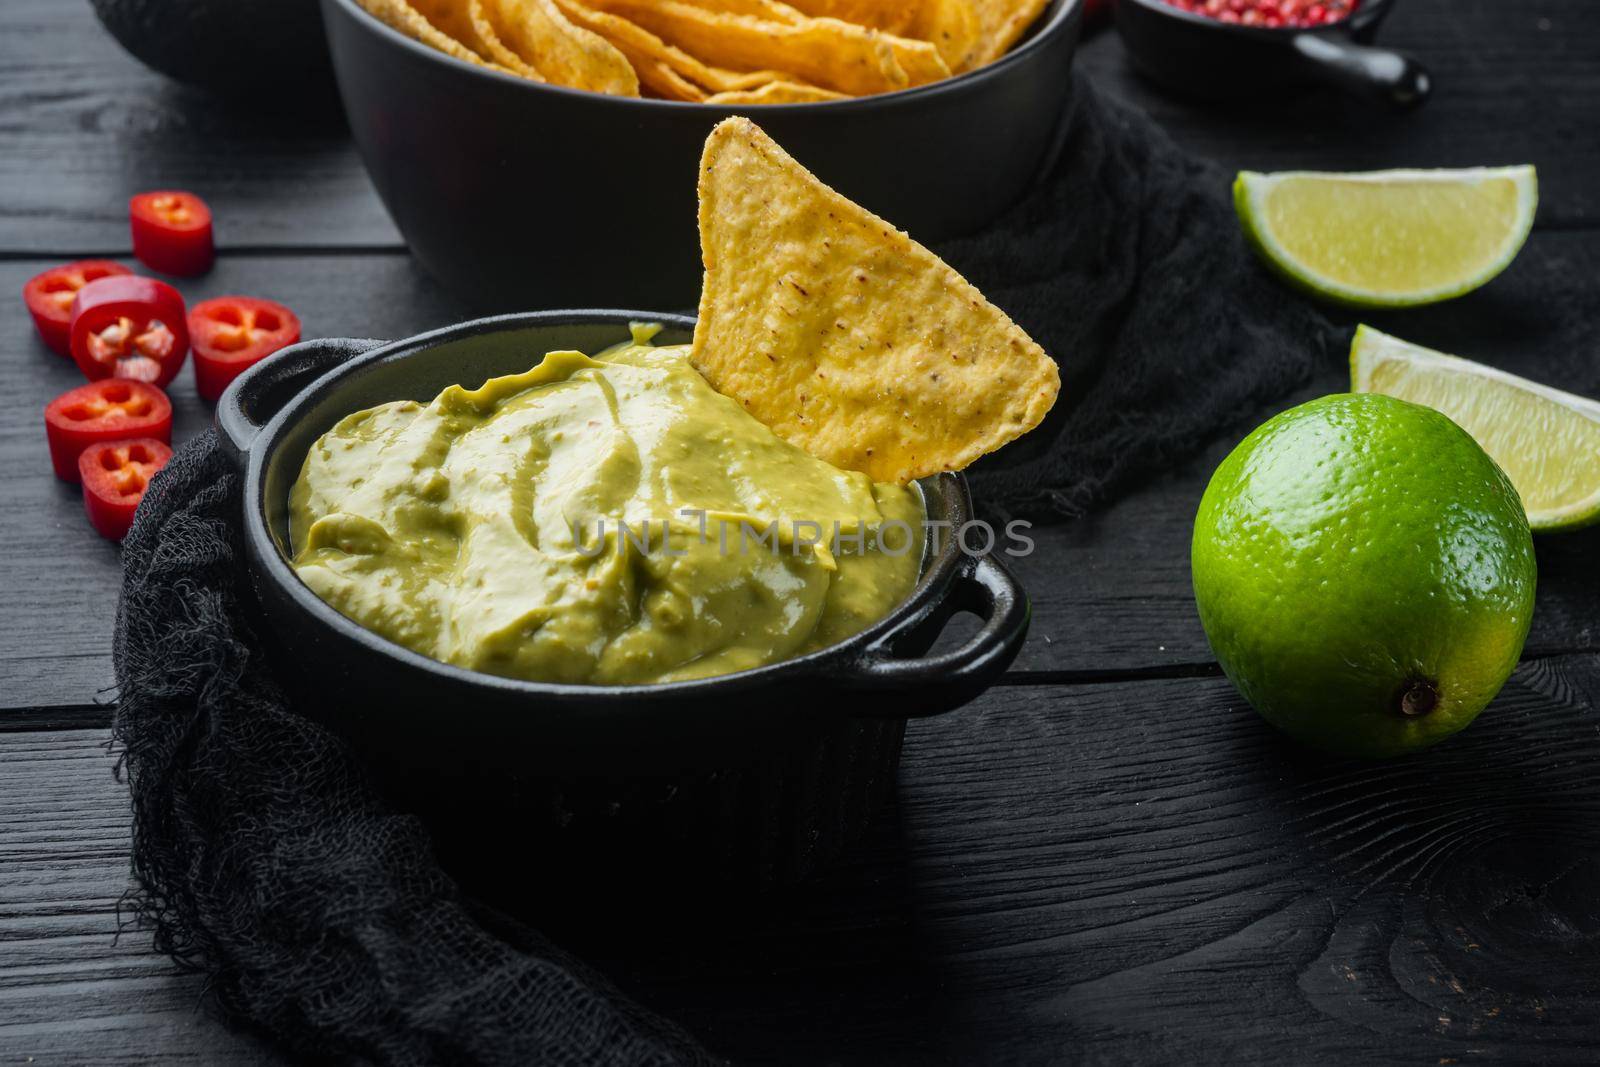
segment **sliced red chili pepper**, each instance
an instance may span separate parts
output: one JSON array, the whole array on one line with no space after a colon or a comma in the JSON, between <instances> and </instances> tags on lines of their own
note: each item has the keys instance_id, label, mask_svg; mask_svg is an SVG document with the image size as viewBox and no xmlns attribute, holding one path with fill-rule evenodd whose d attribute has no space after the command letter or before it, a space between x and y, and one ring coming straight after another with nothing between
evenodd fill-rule
<instances>
[{"instance_id":1,"label":"sliced red chili pepper","mask_svg":"<svg viewBox=\"0 0 1600 1067\"><path fill-rule=\"evenodd\" d=\"M53 469L57 476L72 483L79 480L78 459L83 450L93 444L136 437L153 438L171 444L172 404L160 389L142 382L113 379L104 379L72 389L53 400L43 410Z\"/></svg>"},{"instance_id":2,"label":"sliced red chili pepper","mask_svg":"<svg viewBox=\"0 0 1600 1067\"><path fill-rule=\"evenodd\" d=\"M214 402L233 379L251 366L284 347L299 342L301 335L301 321L288 307L272 301L241 296L223 296L197 304L189 313L189 329L194 356L194 366L197 389L202 398Z\"/></svg>"},{"instance_id":3,"label":"sliced red chili pepper","mask_svg":"<svg viewBox=\"0 0 1600 1067\"><path fill-rule=\"evenodd\" d=\"M215 257L211 210L197 195L183 191L165 190L138 194L130 199L130 218L134 256L150 267L167 274L186 276L198 275L210 269Z\"/></svg>"},{"instance_id":4,"label":"sliced red chili pepper","mask_svg":"<svg viewBox=\"0 0 1600 1067\"><path fill-rule=\"evenodd\" d=\"M111 377L142 381L165 387L177 374L188 351L189 339L184 301L175 289L159 280L133 275L106 277L83 286L74 301L70 326L70 351L78 367L91 381Z\"/></svg>"},{"instance_id":5,"label":"sliced red chili pepper","mask_svg":"<svg viewBox=\"0 0 1600 1067\"><path fill-rule=\"evenodd\" d=\"M130 274L128 268L109 260L82 260L54 267L30 279L24 286L23 297L38 333L46 345L59 354L70 358L69 333L71 306L77 291L89 282L108 276Z\"/></svg>"},{"instance_id":6,"label":"sliced red chili pepper","mask_svg":"<svg viewBox=\"0 0 1600 1067\"><path fill-rule=\"evenodd\" d=\"M152 438L137 438L93 444L83 451L78 460L86 513L92 526L104 537L119 541L127 534L139 503L144 495L151 477L171 459L172 451L167 444Z\"/></svg>"}]
</instances>

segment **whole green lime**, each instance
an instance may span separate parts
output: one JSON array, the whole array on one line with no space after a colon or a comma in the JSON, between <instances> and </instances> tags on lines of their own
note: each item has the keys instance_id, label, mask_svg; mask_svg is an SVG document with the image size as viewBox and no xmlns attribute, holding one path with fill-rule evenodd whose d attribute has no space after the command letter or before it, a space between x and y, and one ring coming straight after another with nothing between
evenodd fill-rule
<instances>
[{"instance_id":1,"label":"whole green lime","mask_svg":"<svg viewBox=\"0 0 1600 1067\"><path fill-rule=\"evenodd\" d=\"M1199 507L1192 543L1193 582L1202 625L1226 674L1262 716L1304 743L1340 754L1385 758L1423 748L1467 726L1499 691L1517 663L1529 628L1537 579L1531 532L1520 500L1508 478L1464 430L1432 409L1382 395L1339 394L1312 401L1270 419L1246 438L1216 470Z\"/></svg>"}]
</instances>

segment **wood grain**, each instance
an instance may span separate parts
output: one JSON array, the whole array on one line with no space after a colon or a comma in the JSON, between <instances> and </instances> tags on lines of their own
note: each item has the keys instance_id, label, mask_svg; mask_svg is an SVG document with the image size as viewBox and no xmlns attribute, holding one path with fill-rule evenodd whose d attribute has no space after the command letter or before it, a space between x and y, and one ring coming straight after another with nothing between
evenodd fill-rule
<instances>
[{"instance_id":1,"label":"wood grain","mask_svg":"<svg viewBox=\"0 0 1600 1067\"><path fill-rule=\"evenodd\" d=\"M1078 61L1103 87L1138 104L1164 126L1178 143L1231 169L1368 169L1532 163L1540 168L1542 225L1554 228L1592 227L1600 222L1600 139L1593 135L1600 120L1600 6L1579 0L1477 0L1400 0L1380 33L1378 44L1411 52L1430 68L1436 89L1430 102L1411 114L1391 114L1333 92L1287 93L1266 90L1248 102L1203 107L1154 87L1133 71L1113 33L1088 43Z\"/></svg>"},{"instance_id":2,"label":"wood grain","mask_svg":"<svg viewBox=\"0 0 1600 1067\"><path fill-rule=\"evenodd\" d=\"M863 1063L1084 1062L1592 1063L1600 1043L1600 814L1593 769L1600 752L1600 530L1540 542L1541 591L1527 663L1478 724L1428 755L1381 765L1318 760L1277 739L1218 676L1194 615L1187 565L1190 518L1210 471L1232 443L1228 436L1090 519L1038 532L1039 550L1016 565L1035 598L1035 629L1010 682L961 712L911 727L898 803L842 868L803 890L753 902L652 915L646 886L636 910L531 917L717 1050L741 1061ZM87 530L76 491L49 476L38 409L79 376L36 344L15 298L0 300L0 452L7 460L1 543L0 768L0 1062L280 1063L258 1038L224 1029L207 1010L202 983L150 951L148 931L119 930L118 902L127 885L128 803L103 743L117 551ZM298 112L223 104L142 69L102 34L84 3L8 0L0 8L0 292L57 260L128 249L123 202L136 189L175 184L206 194L219 214L219 268L185 290L194 299L236 291L284 299L304 315L308 336L408 334L465 315L412 265L369 185L334 107ZM1600 6L1589 0L1401 0L1383 39L1423 56L1436 74L1439 95L1417 114L1391 117L1325 94L1206 109L1160 93L1130 71L1113 33L1087 42L1080 61L1101 86L1150 111L1180 143L1231 168L1337 168L1533 161L1541 170L1540 231L1508 274L1464 301L1375 321L1397 335L1600 396ZM210 420L186 375L174 389L181 438ZM1342 387L1342 367L1332 366L1285 403ZM1268 413L1240 412L1234 440Z\"/></svg>"},{"instance_id":3,"label":"wood grain","mask_svg":"<svg viewBox=\"0 0 1600 1067\"><path fill-rule=\"evenodd\" d=\"M0 568L8 576L0 606L0 699L6 707L50 707L92 704L112 682L109 645L121 568L117 546L96 536L83 517L80 488L57 480L51 472L40 412L51 398L83 382L76 368L38 343L19 300L0 300L0 336L13 339L0 363L0 389L9 400L0 407L0 453L7 457L8 506L0 512ZM404 336L459 319L466 313L422 275L408 256L375 254L366 256L224 257L210 274L183 287L190 301L233 292L281 300L298 310L307 336ZM210 425L212 411L194 392L192 373L186 369L172 387L176 438L186 439ZM46 262L0 262L0 291L14 293Z\"/></svg>"},{"instance_id":4,"label":"wood grain","mask_svg":"<svg viewBox=\"0 0 1600 1067\"><path fill-rule=\"evenodd\" d=\"M0 218L0 253L43 252L73 259L72 253L126 253L130 246L125 203L131 194L145 189L184 188L201 194L216 212L218 242L226 248L294 246L399 248L401 242L362 170L334 97L310 107L233 104L171 81L142 67L102 30L87 3L56 0L6 0L0 11Z\"/></svg>"},{"instance_id":5,"label":"wood grain","mask_svg":"<svg viewBox=\"0 0 1600 1067\"><path fill-rule=\"evenodd\" d=\"M912 725L896 809L840 870L801 892L663 923L648 910L532 917L555 936L597 961L639 998L681 1020L713 1048L744 1062L1304 1062L1429 1062L1452 1060L1586 1062L1600 1034L1600 914L1591 889L1600 873L1600 802L1592 783L1600 750L1600 656L1585 654L1528 664L1470 730L1424 756L1380 764L1318 759L1279 740L1220 679L999 689L953 715ZM0 733L0 859L0 1050L73 1062L258 1061L261 1048L199 1015L198 986L143 950L148 935L130 932L114 945L116 900L124 885L127 805L99 731Z\"/></svg>"},{"instance_id":6,"label":"wood grain","mask_svg":"<svg viewBox=\"0 0 1600 1067\"><path fill-rule=\"evenodd\" d=\"M6 733L0 743L0 868L6 873L0 880L0 1061L87 1064L262 1062L254 1042L230 1034L200 1010L203 988L200 976L180 973L170 960L152 953L148 935L134 930L119 937L118 903L128 885L129 809L126 788L115 780L104 730Z\"/></svg>"},{"instance_id":7,"label":"wood grain","mask_svg":"<svg viewBox=\"0 0 1600 1067\"><path fill-rule=\"evenodd\" d=\"M1221 680L998 690L963 713L915 726L908 739L897 826L816 891L727 925L708 943L700 926L650 945L623 934L624 984L735 1058L784 1062L1433 1063L1454 1060L1580 1062L1592 1055L1600 996L1600 920L1591 891L1600 857L1591 766L1600 744L1595 656L1528 666L1469 732L1424 756L1383 765L1321 760L1279 741Z\"/></svg>"}]
</instances>

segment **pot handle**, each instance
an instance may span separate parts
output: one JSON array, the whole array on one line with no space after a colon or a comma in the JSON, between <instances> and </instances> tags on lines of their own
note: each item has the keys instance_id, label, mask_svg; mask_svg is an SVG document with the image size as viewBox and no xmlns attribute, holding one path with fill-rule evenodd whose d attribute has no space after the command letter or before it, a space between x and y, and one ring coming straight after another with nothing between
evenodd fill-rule
<instances>
[{"instance_id":1,"label":"pot handle","mask_svg":"<svg viewBox=\"0 0 1600 1067\"><path fill-rule=\"evenodd\" d=\"M1004 565L991 555L963 557L946 596L939 598L870 643L847 672L846 684L855 690L892 691L897 699L882 702L876 710L858 713L869 717L920 718L942 713L966 703L998 680L1013 662L1028 632L1031 610L1025 591ZM935 656L922 656L954 614L965 609L985 620L980 630L958 649Z\"/></svg>"},{"instance_id":2,"label":"pot handle","mask_svg":"<svg viewBox=\"0 0 1600 1067\"><path fill-rule=\"evenodd\" d=\"M388 342L370 339L331 338L305 341L283 349L246 370L228 386L218 401L215 412L215 422L223 447L240 466L253 441L262 428L301 388L341 363Z\"/></svg>"},{"instance_id":3,"label":"pot handle","mask_svg":"<svg viewBox=\"0 0 1600 1067\"><path fill-rule=\"evenodd\" d=\"M1432 79L1428 70L1417 60L1406 53L1362 44L1332 36L1309 33L1295 34L1291 42L1293 49L1303 58L1302 66L1307 74L1318 81L1377 99L1398 110L1407 110L1421 105L1431 93Z\"/></svg>"}]
</instances>

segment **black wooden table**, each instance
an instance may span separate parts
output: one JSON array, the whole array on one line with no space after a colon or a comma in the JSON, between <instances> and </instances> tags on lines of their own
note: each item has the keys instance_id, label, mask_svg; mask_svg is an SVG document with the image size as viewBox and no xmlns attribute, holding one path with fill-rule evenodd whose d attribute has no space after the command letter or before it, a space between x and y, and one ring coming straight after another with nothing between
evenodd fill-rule
<instances>
[{"instance_id":1,"label":"black wooden table","mask_svg":"<svg viewBox=\"0 0 1600 1067\"><path fill-rule=\"evenodd\" d=\"M1600 530L1540 541L1540 601L1523 666L1497 701L1466 734L1421 757L1381 765L1317 760L1280 743L1219 675L1194 614L1187 564L1190 521L1207 476L1232 442L1225 441L1089 519L1044 532L1020 569L1036 603L1031 639L1009 680L964 712L911 728L897 806L845 867L818 884L708 932L670 930L599 958L623 986L735 1059L869 1063L890 1061L1595 1062L1600 1046ZM75 489L51 477L38 411L78 375L34 341L19 299L0 296L0 742L0 1062L275 1061L272 1050L207 1015L201 982L150 951L148 932L118 929L118 899L128 884L128 802L107 750L109 638L118 580L117 549L88 530ZM0 295L52 262L88 255L127 256L125 197L139 188L191 187L216 208L223 256L191 298L238 291L281 299L301 312L309 335L401 336L466 314L414 266L372 192L338 119L238 109L163 81L120 53L76 0L6 0L0 12ZM1209 110L1156 94L1132 75L1112 34L1088 42L1080 59L1103 87L1148 109L1183 144L1229 165L1268 169L1537 163L1543 196L1536 233L1511 271L1476 295L1445 307L1376 319L1395 334L1535 376L1558 352L1593 351L1588 380L1554 383L1600 395L1600 4L1593 0L1404 0L1385 35L1433 66L1439 94L1421 113L1397 118L1321 95ZM174 388L181 437L209 420L185 375ZM1344 368L1331 366L1306 396L1341 389Z\"/></svg>"}]
</instances>

